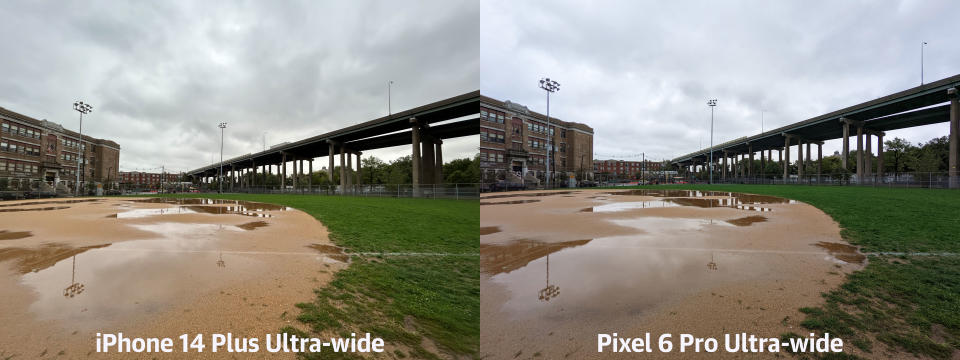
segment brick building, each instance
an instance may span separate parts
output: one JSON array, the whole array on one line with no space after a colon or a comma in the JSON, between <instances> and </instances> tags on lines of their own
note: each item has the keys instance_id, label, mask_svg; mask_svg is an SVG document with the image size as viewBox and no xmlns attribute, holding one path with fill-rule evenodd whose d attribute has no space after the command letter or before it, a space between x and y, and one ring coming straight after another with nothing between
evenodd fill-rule
<instances>
[{"instance_id":1,"label":"brick building","mask_svg":"<svg viewBox=\"0 0 960 360\"><path fill-rule=\"evenodd\" d=\"M562 186L569 184L569 179L584 180L593 178L592 154L593 150L593 129L585 124L565 121L551 117L549 127L546 116L530 110L525 106L507 101L501 101L481 95L480 124L480 164L484 182L488 183L502 180L513 183L525 183L529 185L542 184L545 180L546 171L547 151L552 151L550 155L552 179L556 181L555 185ZM548 149L548 137L550 141L552 149Z\"/></svg>"},{"instance_id":2,"label":"brick building","mask_svg":"<svg viewBox=\"0 0 960 360\"><path fill-rule=\"evenodd\" d=\"M141 186L153 186L162 183L177 183L181 181L181 174L175 173L153 173L132 171L134 172L121 172L120 175L122 184L136 185Z\"/></svg>"},{"instance_id":3,"label":"brick building","mask_svg":"<svg viewBox=\"0 0 960 360\"><path fill-rule=\"evenodd\" d=\"M5 190L30 190L51 191L55 188L64 191L73 191L76 181L78 156L81 163L81 184L100 184L106 189L117 188L119 181L119 145L113 141L95 138L84 135L81 141L78 133L64 128L59 124L46 120L40 120L0 107L0 181L0 186L5 184Z\"/></svg>"},{"instance_id":4,"label":"brick building","mask_svg":"<svg viewBox=\"0 0 960 360\"><path fill-rule=\"evenodd\" d=\"M654 173L662 170L662 163L651 161L634 161L614 160L593 160L595 173L622 179L639 179L641 173L650 173L648 177Z\"/></svg>"}]
</instances>

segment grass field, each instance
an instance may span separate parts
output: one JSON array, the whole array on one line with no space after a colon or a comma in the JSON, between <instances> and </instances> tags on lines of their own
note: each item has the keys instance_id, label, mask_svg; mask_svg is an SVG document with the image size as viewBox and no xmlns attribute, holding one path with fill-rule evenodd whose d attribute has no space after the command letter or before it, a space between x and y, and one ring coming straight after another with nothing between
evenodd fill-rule
<instances>
[{"instance_id":1,"label":"grass field","mask_svg":"<svg viewBox=\"0 0 960 360\"><path fill-rule=\"evenodd\" d=\"M839 288L823 294L826 302L823 306L802 308L807 317L800 324L808 329L837 335L874 357L886 357L888 351L907 352L924 357L946 359L960 355L960 254L960 202L960 191L921 189L755 185L678 185L648 187L728 191L781 196L811 204L828 214L841 226L843 239L861 247L863 252L936 253L942 254L871 255L865 269L847 276L847 282Z\"/></svg>"},{"instance_id":2,"label":"grass field","mask_svg":"<svg viewBox=\"0 0 960 360\"><path fill-rule=\"evenodd\" d=\"M370 333L404 349L393 354L397 357L436 358L435 350L461 357L476 357L479 345L479 202L466 200L436 200L295 195L217 194L202 194L195 197L232 199L282 204L307 212L321 221L329 230L333 241L353 253L430 253L443 255L383 256L354 256L349 267L336 273L334 280L323 288L315 290L317 298L297 305L302 311L297 317L303 326L282 329L290 333L349 337L351 333ZM325 358L353 358L351 354L325 352L316 355ZM179 193L170 197L184 197Z\"/></svg>"}]
</instances>

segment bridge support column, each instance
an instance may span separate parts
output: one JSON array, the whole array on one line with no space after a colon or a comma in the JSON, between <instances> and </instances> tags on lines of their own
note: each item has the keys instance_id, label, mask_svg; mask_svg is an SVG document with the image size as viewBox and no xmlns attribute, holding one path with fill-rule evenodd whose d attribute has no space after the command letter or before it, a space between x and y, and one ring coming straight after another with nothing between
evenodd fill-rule
<instances>
[{"instance_id":1,"label":"bridge support column","mask_svg":"<svg viewBox=\"0 0 960 360\"><path fill-rule=\"evenodd\" d=\"M805 155L806 153L804 164L804 165L806 171L806 166L811 163L812 154L811 150L811 146L812 142L807 140L806 145L806 150Z\"/></svg>"},{"instance_id":2,"label":"bridge support column","mask_svg":"<svg viewBox=\"0 0 960 360\"><path fill-rule=\"evenodd\" d=\"M345 149L346 155L346 167L347 169L346 184L348 188L351 188L351 194L352 192L352 186L354 185L354 181L353 177L355 176L355 172L353 168L352 153Z\"/></svg>"},{"instance_id":3,"label":"bridge support column","mask_svg":"<svg viewBox=\"0 0 960 360\"><path fill-rule=\"evenodd\" d=\"M285 186L287 179L287 162L286 153L283 153L282 156L281 167L280 169L282 174L281 177L281 193L286 192L286 186Z\"/></svg>"},{"instance_id":4,"label":"bridge support column","mask_svg":"<svg viewBox=\"0 0 960 360\"><path fill-rule=\"evenodd\" d=\"M331 141L327 143L329 144L328 156L328 161L329 161L327 173L329 183L333 185L334 165L335 143Z\"/></svg>"},{"instance_id":5,"label":"bridge support column","mask_svg":"<svg viewBox=\"0 0 960 360\"><path fill-rule=\"evenodd\" d=\"M785 142L783 155L786 157L782 158L783 168L783 178L785 184L788 181L790 173L789 169L790 163L790 135L784 135Z\"/></svg>"},{"instance_id":6,"label":"bridge support column","mask_svg":"<svg viewBox=\"0 0 960 360\"><path fill-rule=\"evenodd\" d=\"M434 182L436 184L443 184L443 173L442 168L443 164L442 153L442 139L436 137L434 140L436 163L435 161L434 174L435 177Z\"/></svg>"},{"instance_id":7,"label":"bridge support column","mask_svg":"<svg viewBox=\"0 0 960 360\"><path fill-rule=\"evenodd\" d=\"M867 132L865 135L864 171L864 176L867 181L873 183L872 168L873 164L872 159L873 155L872 151L872 136L871 132Z\"/></svg>"},{"instance_id":8,"label":"bridge support column","mask_svg":"<svg viewBox=\"0 0 960 360\"><path fill-rule=\"evenodd\" d=\"M357 166L356 177L356 185L362 185L362 169L361 154L363 154L359 151L355 153Z\"/></svg>"},{"instance_id":9,"label":"bridge support column","mask_svg":"<svg viewBox=\"0 0 960 360\"><path fill-rule=\"evenodd\" d=\"M434 176L435 169L434 169L436 160L435 159L433 140L432 136L428 134L423 137L422 144L422 154L423 176L422 180L424 184L433 184L435 179Z\"/></svg>"},{"instance_id":10,"label":"bridge support column","mask_svg":"<svg viewBox=\"0 0 960 360\"><path fill-rule=\"evenodd\" d=\"M308 162L308 172L309 170L308 179L308 186L311 191L312 191L312 182L313 166L314 158L310 158Z\"/></svg>"},{"instance_id":11,"label":"bridge support column","mask_svg":"<svg viewBox=\"0 0 960 360\"><path fill-rule=\"evenodd\" d=\"M960 95L957 88L952 88L948 90L948 97L950 100L950 123L949 146L948 174L949 188L960 188L960 100Z\"/></svg>"},{"instance_id":12,"label":"bridge support column","mask_svg":"<svg viewBox=\"0 0 960 360\"><path fill-rule=\"evenodd\" d=\"M417 119L411 116L410 121L412 132L412 188L414 197L419 197L420 195L419 187L421 183L421 177L422 173L421 166L420 141L421 143L420 125Z\"/></svg>"},{"instance_id":13,"label":"bridge support column","mask_svg":"<svg viewBox=\"0 0 960 360\"><path fill-rule=\"evenodd\" d=\"M857 172L858 183L862 183L864 176L864 171L863 164L864 166L863 151L863 127L858 125L857 130Z\"/></svg>"},{"instance_id":14,"label":"bridge support column","mask_svg":"<svg viewBox=\"0 0 960 360\"><path fill-rule=\"evenodd\" d=\"M749 156L748 169L748 177L752 178L754 174L753 170L754 164L754 152L752 146L753 145L748 145Z\"/></svg>"},{"instance_id":15,"label":"bridge support column","mask_svg":"<svg viewBox=\"0 0 960 360\"><path fill-rule=\"evenodd\" d=\"M817 168L817 182L819 183L821 179L822 167L822 142L817 143L818 147L818 151Z\"/></svg>"},{"instance_id":16,"label":"bridge support column","mask_svg":"<svg viewBox=\"0 0 960 360\"><path fill-rule=\"evenodd\" d=\"M883 138L885 134L882 132L876 132L877 140L877 159L876 172L879 182L884 183L884 149Z\"/></svg>"},{"instance_id":17,"label":"bridge support column","mask_svg":"<svg viewBox=\"0 0 960 360\"><path fill-rule=\"evenodd\" d=\"M726 150L722 151L723 155L721 159L721 167L722 171L721 176L721 181L725 181L726 180L727 168L727 159L728 155Z\"/></svg>"},{"instance_id":18,"label":"bridge support column","mask_svg":"<svg viewBox=\"0 0 960 360\"><path fill-rule=\"evenodd\" d=\"M346 150L345 146L342 142L340 145L339 159L340 163L340 189L341 193L345 193L347 185L346 161L345 156Z\"/></svg>"},{"instance_id":19,"label":"bridge support column","mask_svg":"<svg viewBox=\"0 0 960 360\"><path fill-rule=\"evenodd\" d=\"M803 145L804 141L798 138L797 144L798 150L797 154L798 164L798 183L802 183L803 181L805 163L804 162L804 152Z\"/></svg>"},{"instance_id":20,"label":"bridge support column","mask_svg":"<svg viewBox=\"0 0 960 360\"><path fill-rule=\"evenodd\" d=\"M758 173L759 173L761 177L765 174L765 156L764 156L766 151L762 150L760 152L760 169Z\"/></svg>"},{"instance_id":21,"label":"bridge support column","mask_svg":"<svg viewBox=\"0 0 960 360\"><path fill-rule=\"evenodd\" d=\"M235 165L231 165L230 176L230 186L229 188L231 192L234 190L234 185L236 181L236 176L235 178L236 170Z\"/></svg>"},{"instance_id":22,"label":"bridge support column","mask_svg":"<svg viewBox=\"0 0 960 360\"><path fill-rule=\"evenodd\" d=\"M841 118L843 132L842 139L842 151L841 158L842 168L845 170L849 170L848 162L849 152L849 128L850 122L845 118Z\"/></svg>"}]
</instances>

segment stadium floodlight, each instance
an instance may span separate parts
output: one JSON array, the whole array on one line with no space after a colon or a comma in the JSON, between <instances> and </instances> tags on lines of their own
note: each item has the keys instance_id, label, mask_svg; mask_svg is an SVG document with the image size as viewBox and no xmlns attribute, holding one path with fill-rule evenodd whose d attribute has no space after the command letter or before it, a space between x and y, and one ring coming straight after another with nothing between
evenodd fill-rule
<instances>
[{"instance_id":1,"label":"stadium floodlight","mask_svg":"<svg viewBox=\"0 0 960 360\"><path fill-rule=\"evenodd\" d=\"M82 121L83 115L92 112L92 105L84 103L83 101L78 101L73 104L74 110L80 112L79 132L78 147L79 147L77 159L75 191L76 189L76 196L80 196L81 182L82 166L81 161L84 156L84 149L82 135Z\"/></svg>"},{"instance_id":2,"label":"stadium floodlight","mask_svg":"<svg viewBox=\"0 0 960 360\"><path fill-rule=\"evenodd\" d=\"M711 110L711 124L710 147L709 172L709 183L712 184L713 182L713 146L714 112L714 108L717 103L717 99L710 99L707 103Z\"/></svg>"},{"instance_id":3,"label":"stadium floodlight","mask_svg":"<svg viewBox=\"0 0 960 360\"><path fill-rule=\"evenodd\" d=\"M559 90L560 85L559 83L548 78L542 78L539 82L539 87L547 92L547 109L546 118L547 126L546 130L547 134L547 139L546 174L546 184L547 188L551 188L550 163L551 163L552 143L553 134L550 133L550 119L549 115L550 99L550 94Z\"/></svg>"}]
</instances>

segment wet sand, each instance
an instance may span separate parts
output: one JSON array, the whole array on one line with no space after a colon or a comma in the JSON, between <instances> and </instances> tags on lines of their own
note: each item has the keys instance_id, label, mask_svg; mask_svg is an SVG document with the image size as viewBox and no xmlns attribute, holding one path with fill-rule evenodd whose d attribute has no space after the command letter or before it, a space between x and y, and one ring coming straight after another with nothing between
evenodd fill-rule
<instances>
[{"instance_id":1,"label":"wet sand","mask_svg":"<svg viewBox=\"0 0 960 360\"><path fill-rule=\"evenodd\" d=\"M504 202L481 207L481 227L502 230L481 236L481 357L500 359L527 358L604 358L635 357L639 354L597 354L597 333L618 333L624 337L687 333L721 339L724 334L745 332L765 337L777 337L786 332L808 335L798 324L804 317L797 309L822 303L820 293L841 284L845 274L861 268L864 258L841 240L838 225L824 213L809 205L775 197L717 192L584 190L550 196L541 192L508 194L510 203L481 198L481 202ZM656 351L639 355L645 358L772 358L773 354L660 354ZM844 350L853 350L848 342Z\"/></svg>"},{"instance_id":2,"label":"wet sand","mask_svg":"<svg viewBox=\"0 0 960 360\"><path fill-rule=\"evenodd\" d=\"M0 314L0 357L29 358L51 357L70 358L131 358L130 354L95 354L95 333L120 333L132 337L171 337L179 347L178 335L204 333L209 346L209 334L218 333L260 338L261 351L249 358L276 357L293 358L291 354L272 355L264 350L265 334L275 334L282 326L295 323L299 311L293 304L313 299L313 290L329 282L334 272L347 266L348 259L330 243L326 229L311 215L292 209L268 204L203 200L164 201L108 198L102 199L19 201L0 204L6 212L0 216L0 285L3 289ZM153 354L138 356L145 358L234 358L245 354L209 353L209 347L201 354Z\"/></svg>"}]
</instances>

